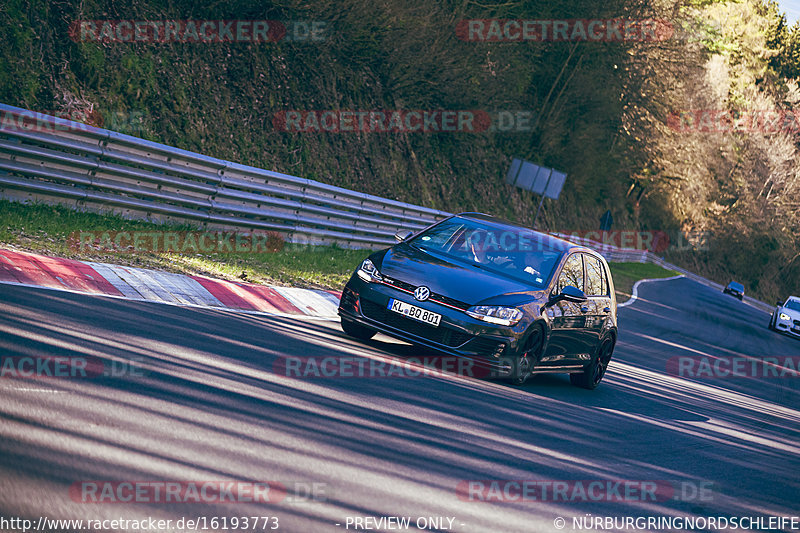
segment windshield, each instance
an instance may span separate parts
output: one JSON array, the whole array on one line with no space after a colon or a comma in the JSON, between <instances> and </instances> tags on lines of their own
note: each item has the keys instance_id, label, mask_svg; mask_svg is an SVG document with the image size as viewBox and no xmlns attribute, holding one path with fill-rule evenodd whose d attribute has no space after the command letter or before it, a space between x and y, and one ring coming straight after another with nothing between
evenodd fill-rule
<instances>
[{"instance_id":1,"label":"windshield","mask_svg":"<svg viewBox=\"0 0 800 533\"><path fill-rule=\"evenodd\" d=\"M788 300L785 305L784 307L795 311L800 311L800 301L794 300Z\"/></svg>"},{"instance_id":2,"label":"windshield","mask_svg":"<svg viewBox=\"0 0 800 533\"><path fill-rule=\"evenodd\" d=\"M562 253L551 244L553 238L524 228L500 227L468 218L454 217L443 222L418 235L408 242L413 246L426 251L444 255L511 278L539 287L546 285Z\"/></svg>"}]
</instances>

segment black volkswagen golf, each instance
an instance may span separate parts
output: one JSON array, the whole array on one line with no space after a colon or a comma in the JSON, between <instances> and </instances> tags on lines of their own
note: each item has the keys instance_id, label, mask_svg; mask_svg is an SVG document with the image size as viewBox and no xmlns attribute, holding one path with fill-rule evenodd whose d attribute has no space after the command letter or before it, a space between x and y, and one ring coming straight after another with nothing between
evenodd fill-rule
<instances>
[{"instance_id":1,"label":"black volkswagen golf","mask_svg":"<svg viewBox=\"0 0 800 533\"><path fill-rule=\"evenodd\" d=\"M351 336L367 341L379 331L402 340L468 359L490 368L495 375L509 377L514 384L523 384L532 373L569 373L572 384L592 390L601 382L612 355L617 337L616 302L613 283L606 261L593 250L480 213L462 213L443 220L417 233L398 232L396 246L374 253L364 260L344 288L339 310L343 331Z\"/></svg>"}]
</instances>

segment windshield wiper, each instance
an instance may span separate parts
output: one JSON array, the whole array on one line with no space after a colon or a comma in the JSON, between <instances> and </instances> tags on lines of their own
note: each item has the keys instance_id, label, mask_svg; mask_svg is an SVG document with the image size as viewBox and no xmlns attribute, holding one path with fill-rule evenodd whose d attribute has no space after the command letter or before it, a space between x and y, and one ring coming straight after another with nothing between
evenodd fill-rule
<instances>
[{"instance_id":1,"label":"windshield wiper","mask_svg":"<svg viewBox=\"0 0 800 533\"><path fill-rule=\"evenodd\" d=\"M472 261L473 262L466 262L469 264L483 270L494 273L500 273L495 270L480 263Z\"/></svg>"}]
</instances>

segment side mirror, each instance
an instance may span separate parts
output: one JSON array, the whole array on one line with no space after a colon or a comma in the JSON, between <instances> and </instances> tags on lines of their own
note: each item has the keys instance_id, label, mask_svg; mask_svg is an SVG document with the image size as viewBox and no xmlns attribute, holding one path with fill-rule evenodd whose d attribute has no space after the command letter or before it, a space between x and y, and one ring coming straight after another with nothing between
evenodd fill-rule
<instances>
[{"instance_id":1,"label":"side mirror","mask_svg":"<svg viewBox=\"0 0 800 533\"><path fill-rule=\"evenodd\" d=\"M560 301L567 301L577 303L581 303L587 300L587 297L583 291L573 286L565 286L560 293L552 297L548 303L548 305L552 305Z\"/></svg>"},{"instance_id":2,"label":"side mirror","mask_svg":"<svg viewBox=\"0 0 800 533\"><path fill-rule=\"evenodd\" d=\"M776 304L778 307L782 307L783 306L783 302L781 301L777 301Z\"/></svg>"},{"instance_id":3,"label":"side mirror","mask_svg":"<svg viewBox=\"0 0 800 533\"><path fill-rule=\"evenodd\" d=\"M395 233L394 237L397 242L402 242L408 239L413 233L412 231L408 230L400 230Z\"/></svg>"},{"instance_id":4,"label":"side mirror","mask_svg":"<svg viewBox=\"0 0 800 533\"><path fill-rule=\"evenodd\" d=\"M586 301L587 297L583 291L573 286L566 286L561 290L561 295L563 299L571 302L580 303Z\"/></svg>"}]
</instances>

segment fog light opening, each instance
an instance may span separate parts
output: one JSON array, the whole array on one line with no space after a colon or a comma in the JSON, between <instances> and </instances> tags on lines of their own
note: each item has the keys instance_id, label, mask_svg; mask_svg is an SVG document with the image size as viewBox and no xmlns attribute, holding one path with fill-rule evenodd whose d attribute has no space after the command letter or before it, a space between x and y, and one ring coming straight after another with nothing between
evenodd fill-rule
<instances>
[{"instance_id":1,"label":"fog light opening","mask_svg":"<svg viewBox=\"0 0 800 533\"><path fill-rule=\"evenodd\" d=\"M491 355L493 358L498 359L501 357L504 352L506 347L505 343L499 343L492 354Z\"/></svg>"}]
</instances>

